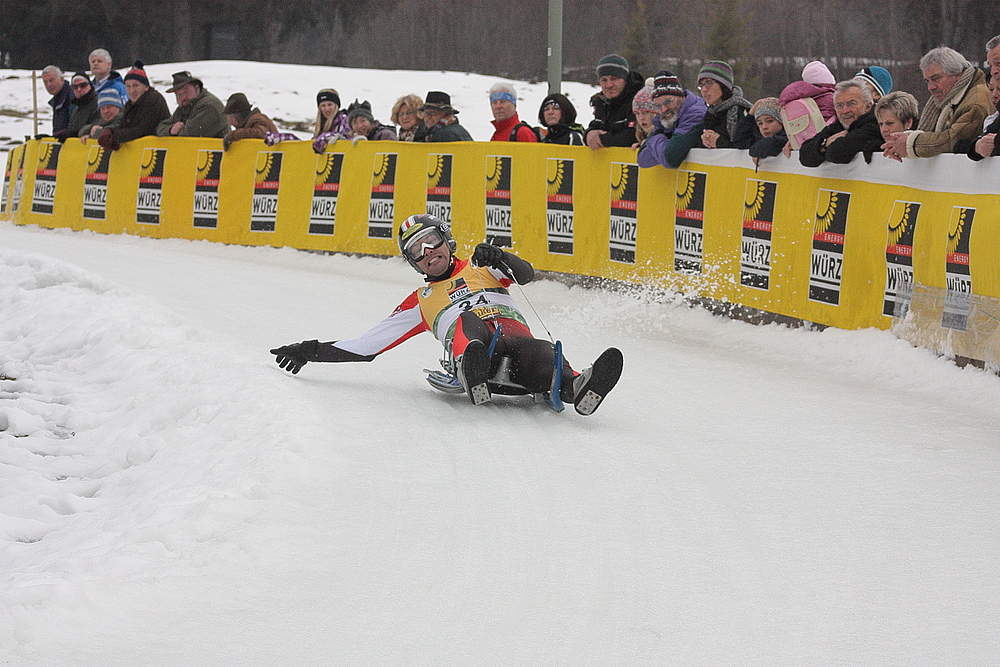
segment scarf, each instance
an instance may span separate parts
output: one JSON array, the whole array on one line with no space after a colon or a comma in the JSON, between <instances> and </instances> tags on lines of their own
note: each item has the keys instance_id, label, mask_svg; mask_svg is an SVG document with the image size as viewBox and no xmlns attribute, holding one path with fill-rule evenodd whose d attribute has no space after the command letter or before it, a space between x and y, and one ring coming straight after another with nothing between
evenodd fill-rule
<instances>
[{"instance_id":1,"label":"scarf","mask_svg":"<svg viewBox=\"0 0 1000 667\"><path fill-rule=\"evenodd\" d=\"M727 99L710 108L710 112L714 115L726 114L726 126L728 135L730 138L734 135L736 127L741 115L739 109L749 110L752 105L744 98L742 89L738 86L733 86L731 96Z\"/></svg>"},{"instance_id":2,"label":"scarf","mask_svg":"<svg viewBox=\"0 0 1000 667\"><path fill-rule=\"evenodd\" d=\"M963 98L971 85L978 71L975 67L970 66L964 70L952 89L943 101L939 102L933 97L927 102L921 115L917 129L926 132L939 132L944 130L950 125L955 109Z\"/></svg>"}]
</instances>

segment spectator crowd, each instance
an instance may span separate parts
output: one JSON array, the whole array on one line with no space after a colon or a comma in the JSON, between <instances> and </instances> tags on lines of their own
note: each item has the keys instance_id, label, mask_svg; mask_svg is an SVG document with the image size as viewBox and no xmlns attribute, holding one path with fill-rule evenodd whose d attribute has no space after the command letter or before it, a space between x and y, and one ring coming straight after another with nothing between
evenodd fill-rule
<instances>
[{"instance_id":1,"label":"spectator crowd","mask_svg":"<svg viewBox=\"0 0 1000 667\"><path fill-rule=\"evenodd\" d=\"M987 69L981 69L952 48L942 46L928 51L918 63L929 94L922 108L914 94L893 90L892 74L876 64L861 69L852 78L838 81L820 60L806 63L799 80L754 102L745 98L728 61L705 61L689 90L677 75L665 68L646 79L621 56L613 53L598 60L595 74L601 90L589 99L594 118L586 128L577 122L577 109L563 93L547 94L537 110L538 127L519 116L517 90L507 82L498 82L487 91L494 129L492 140L587 146L594 151L613 146L635 148L639 167L679 167L692 149L734 148L747 151L756 166L769 159L797 159L805 167L851 162L859 152L868 163L876 153L897 161L957 152L977 161L1000 153L1000 34L985 44ZM69 78L54 64L43 69L42 78L53 114L51 135L61 141L92 138L111 150L144 135L222 138L224 148L241 139L256 138L270 145L300 137L277 129L273 121L241 92L232 93L224 103L191 71L175 72L167 92L177 101L172 113L165 97L152 86L141 61L135 61L123 76L113 69L111 54L98 48L88 56L89 71L78 71ZM377 119L369 101L355 101L344 108L337 90L325 87L317 92L312 144L318 153L337 140L438 142L473 141L447 91L403 95L393 104L386 124Z\"/></svg>"}]
</instances>

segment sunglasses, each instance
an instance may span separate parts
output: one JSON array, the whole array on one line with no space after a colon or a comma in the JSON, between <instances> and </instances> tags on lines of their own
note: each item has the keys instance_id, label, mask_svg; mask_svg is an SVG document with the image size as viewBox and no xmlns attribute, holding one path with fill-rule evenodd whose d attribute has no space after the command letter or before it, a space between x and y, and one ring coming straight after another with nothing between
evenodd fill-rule
<instances>
[{"instance_id":1,"label":"sunglasses","mask_svg":"<svg viewBox=\"0 0 1000 667\"><path fill-rule=\"evenodd\" d=\"M71 84L72 89L82 89L86 88L90 86L90 84L85 82L81 82L83 83Z\"/></svg>"},{"instance_id":2,"label":"sunglasses","mask_svg":"<svg viewBox=\"0 0 1000 667\"><path fill-rule=\"evenodd\" d=\"M408 242L404 247L403 252L407 258L416 263L423 261L426 256L426 251L436 249L440 247L445 243L445 239L442 233L436 228L431 228L419 234Z\"/></svg>"}]
</instances>

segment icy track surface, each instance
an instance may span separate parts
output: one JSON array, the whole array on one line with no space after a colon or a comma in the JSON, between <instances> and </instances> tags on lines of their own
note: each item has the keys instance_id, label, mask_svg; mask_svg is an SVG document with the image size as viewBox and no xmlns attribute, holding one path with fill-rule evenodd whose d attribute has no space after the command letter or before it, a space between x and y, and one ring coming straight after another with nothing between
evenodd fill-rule
<instances>
[{"instance_id":1,"label":"icy track surface","mask_svg":"<svg viewBox=\"0 0 1000 667\"><path fill-rule=\"evenodd\" d=\"M274 366L268 348L302 339L352 337L388 313L420 280L404 262L27 228L0 222L0 661L7 665L980 665L1000 659L998 378L944 361L877 331L811 331L745 326L649 294L619 295L538 281L524 291L577 368L614 343L627 362L620 386L590 419L504 399L480 408L427 387L420 369L437 365L438 344L427 334L367 364L309 364L294 378Z\"/></svg>"}]
</instances>

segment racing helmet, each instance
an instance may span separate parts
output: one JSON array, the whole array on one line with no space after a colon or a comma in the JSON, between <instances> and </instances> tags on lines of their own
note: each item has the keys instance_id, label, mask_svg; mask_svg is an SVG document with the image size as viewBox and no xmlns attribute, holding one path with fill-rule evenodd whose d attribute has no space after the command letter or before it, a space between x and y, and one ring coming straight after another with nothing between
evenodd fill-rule
<instances>
[{"instance_id":1,"label":"racing helmet","mask_svg":"<svg viewBox=\"0 0 1000 667\"><path fill-rule=\"evenodd\" d=\"M401 254L412 267L419 272L423 273L416 265L422 259L427 248L438 248L442 243L446 243L451 253L455 252L457 245L452 235L449 223L430 214L417 214L409 217L401 223L398 234L398 243Z\"/></svg>"}]
</instances>

